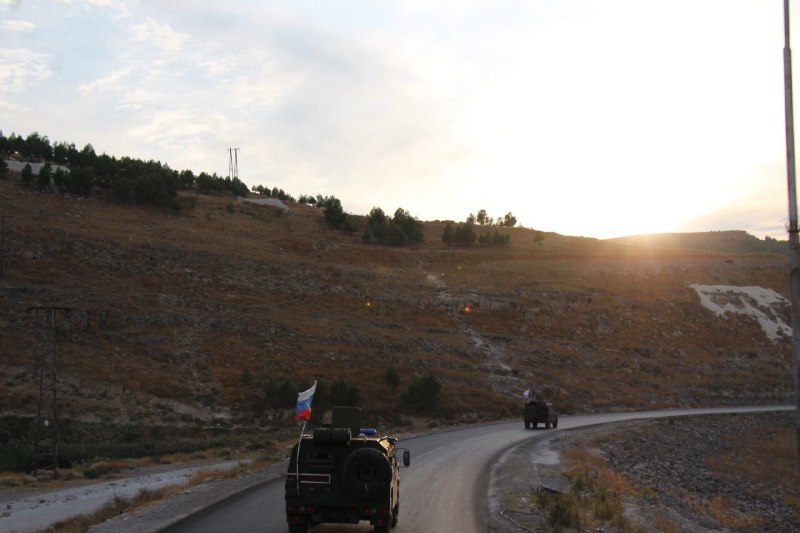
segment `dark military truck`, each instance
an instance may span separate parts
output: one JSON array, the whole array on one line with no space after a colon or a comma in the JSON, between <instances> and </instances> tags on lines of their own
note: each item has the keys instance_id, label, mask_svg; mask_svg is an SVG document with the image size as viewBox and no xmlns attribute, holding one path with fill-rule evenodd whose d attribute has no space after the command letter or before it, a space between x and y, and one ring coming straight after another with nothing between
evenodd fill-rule
<instances>
[{"instance_id":1,"label":"dark military truck","mask_svg":"<svg viewBox=\"0 0 800 533\"><path fill-rule=\"evenodd\" d=\"M539 423L543 423L546 428L557 428L558 424L558 415L553 403L539 399L535 399L527 402L524 408L524 424L526 429L529 429L532 425L535 429Z\"/></svg>"},{"instance_id":2,"label":"dark military truck","mask_svg":"<svg viewBox=\"0 0 800 533\"><path fill-rule=\"evenodd\" d=\"M306 533L309 528L321 523L355 524L368 520L376 533L386 533L397 524L399 515L399 467L397 452L402 451L402 466L410 466L410 451L396 447L397 439L385 436L376 436L374 430L361 429L361 409L337 407L333 411L332 424L327 427L316 427L311 434L304 434L298 443L292 448L285 485L286 516L290 533Z\"/></svg>"}]
</instances>

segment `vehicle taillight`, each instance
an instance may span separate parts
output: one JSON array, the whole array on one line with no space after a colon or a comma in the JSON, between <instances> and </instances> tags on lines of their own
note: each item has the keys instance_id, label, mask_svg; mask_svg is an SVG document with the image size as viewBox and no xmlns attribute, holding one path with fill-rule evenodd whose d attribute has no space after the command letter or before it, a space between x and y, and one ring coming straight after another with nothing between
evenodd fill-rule
<instances>
[{"instance_id":1,"label":"vehicle taillight","mask_svg":"<svg viewBox=\"0 0 800 533\"><path fill-rule=\"evenodd\" d=\"M365 507L361 509L362 514L369 515L388 515L389 513L388 508L377 508Z\"/></svg>"}]
</instances>

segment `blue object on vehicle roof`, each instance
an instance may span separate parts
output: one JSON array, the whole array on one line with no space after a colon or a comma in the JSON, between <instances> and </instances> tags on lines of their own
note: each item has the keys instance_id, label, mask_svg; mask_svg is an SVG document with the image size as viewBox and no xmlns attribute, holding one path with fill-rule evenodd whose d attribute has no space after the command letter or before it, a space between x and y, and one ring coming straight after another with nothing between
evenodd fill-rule
<instances>
[{"instance_id":1,"label":"blue object on vehicle roof","mask_svg":"<svg viewBox=\"0 0 800 533\"><path fill-rule=\"evenodd\" d=\"M359 429L360 433L368 436L376 435L377 434L377 430L372 428L363 428Z\"/></svg>"}]
</instances>

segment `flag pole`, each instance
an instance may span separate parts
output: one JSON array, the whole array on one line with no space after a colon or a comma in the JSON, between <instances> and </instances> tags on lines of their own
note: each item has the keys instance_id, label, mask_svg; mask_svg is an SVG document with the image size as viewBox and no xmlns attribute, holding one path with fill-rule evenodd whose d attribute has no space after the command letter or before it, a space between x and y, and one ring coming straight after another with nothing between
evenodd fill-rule
<instances>
[{"instance_id":1,"label":"flag pole","mask_svg":"<svg viewBox=\"0 0 800 533\"><path fill-rule=\"evenodd\" d=\"M314 385L309 389L298 394L298 400L296 405L295 420L300 417L300 413L302 413L303 423L298 441L296 457L296 486L298 498L300 494L299 488L300 484L299 459L303 435L305 431L306 425L310 417L310 410L317 384L317 380L314 380Z\"/></svg>"},{"instance_id":2,"label":"flag pole","mask_svg":"<svg viewBox=\"0 0 800 533\"><path fill-rule=\"evenodd\" d=\"M299 462L300 450L302 439L306 426L306 421L304 420L300 433L297 450L296 459L296 487L298 496L299 498L300 492L299 487L300 483Z\"/></svg>"}]
</instances>

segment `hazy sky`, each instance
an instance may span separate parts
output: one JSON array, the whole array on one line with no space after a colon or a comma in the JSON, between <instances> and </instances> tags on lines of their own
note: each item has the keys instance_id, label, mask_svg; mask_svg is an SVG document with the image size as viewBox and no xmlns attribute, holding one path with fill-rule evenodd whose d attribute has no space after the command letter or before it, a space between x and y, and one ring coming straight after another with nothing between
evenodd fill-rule
<instances>
[{"instance_id":1,"label":"hazy sky","mask_svg":"<svg viewBox=\"0 0 800 533\"><path fill-rule=\"evenodd\" d=\"M511 211L522 225L546 231L601 238L655 232L743 229L755 235L786 239L787 206L783 98L783 1L773 0L249 0L207 2L175 0L0 0L0 130L25 136L34 131L58 141L93 145L98 153L158 160L173 168L228 174L228 147L239 147L239 178L247 184L281 188L290 194L335 195L350 214L365 214L375 205L390 214L400 206L422 220L461 220L483 208L494 218ZM800 2L793 2L794 18L800 21Z\"/></svg>"}]
</instances>

